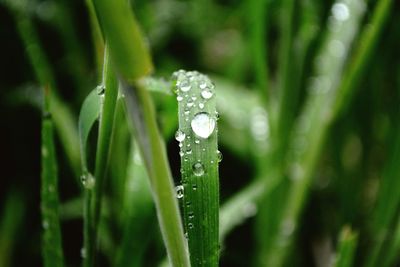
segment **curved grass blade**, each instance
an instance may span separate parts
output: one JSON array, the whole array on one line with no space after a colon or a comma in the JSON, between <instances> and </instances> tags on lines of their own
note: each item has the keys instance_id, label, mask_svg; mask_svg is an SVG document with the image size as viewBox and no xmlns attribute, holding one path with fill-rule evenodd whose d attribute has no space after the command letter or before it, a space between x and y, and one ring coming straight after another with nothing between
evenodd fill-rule
<instances>
[{"instance_id":1,"label":"curved grass blade","mask_svg":"<svg viewBox=\"0 0 400 267\"><path fill-rule=\"evenodd\" d=\"M83 102L79 116L78 125L80 141L81 161L82 159L81 165L84 172L88 171L87 147L87 143L90 131L94 125L97 121L100 115L101 105L101 97L98 92L104 89L102 85L101 85L90 92Z\"/></svg>"},{"instance_id":2,"label":"curved grass blade","mask_svg":"<svg viewBox=\"0 0 400 267\"><path fill-rule=\"evenodd\" d=\"M48 92L45 92L45 104L42 122L42 141L41 156L42 162L41 185L41 208L42 216L43 238L43 243L42 247L44 266L47 267L60 267L64 266L64 261L62 247L61 233L59 215L58 179L56 156L53 133L53 124L49 110L49 96Z\"/></svg>"},{"instance_id":3,"label":"curved grass blade","mask_svg":"<svg viewBox=\"0 0 400 267\"><path fill-rule=\"evenodd\" d=\"M221 156L217 144L217 122L216 99L214 87L209 78L195 71L187 72L181 70L175 73L177 93L179 121L179 129L176 134L176 139L179 143L181 160L181 177L182 185L177 187L177 197L183 200L184 221L186 234L188 240L190 256L192 266L218 266L219 258L219 186L218 165Z\"/></svg>"},{"instance_id":4,"label":"curved grass blade","mask_svg":"<svg viewBox=\"0 0 400 267\"><path fill-rule=\"evenodd\" d=\"M136 145L132 144L129 158L126 183L125 184L125 198L123 208L126 220L123 227L122 241L117 253L115 266L120 267L130 266L131 267L138 267L143 266L145 253L147 246L153 235L149 233L149 227L156 227L156 220L154 214L153 205L150 187L148 183L148 177L146 169L143 163Z\"/></svg>"},{"instance_id":5,"label":"curved grass blade","mask_svg":"<svg viewBox=\"0 0 400 267\"><path fill-rule=\"evenodd\" d=\"M187 243L184 237L177 200L174 196L174 191L172 179L164 144L158 128L153 103L148 92L138 80L151 73L152 65L148 51L144 43L137 24L127 2L123 0L112 1L104 0L94 0L94 4L102 30L109 46L111 58L119 75L126 103L128 114L132 123L144 162L148 172L160 226L170 261L175 266L190 266L187 248Z\"/></svg>"}]
</instances>

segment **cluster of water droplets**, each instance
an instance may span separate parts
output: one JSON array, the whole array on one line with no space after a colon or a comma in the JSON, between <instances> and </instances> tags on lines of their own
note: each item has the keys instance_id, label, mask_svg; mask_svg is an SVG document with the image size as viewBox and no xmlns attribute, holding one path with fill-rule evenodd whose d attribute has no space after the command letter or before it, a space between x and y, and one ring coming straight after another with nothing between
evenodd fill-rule
<instances>
[{"instance_id":1,"label":"cluster of water droplets","mask_svg":"<svg viewBox=\"0 0 400 267\"><path fill-rule=\"evenodd\" d=\"M80 178L82 184L85 189L93 189L96 181L94 176L89 172L85 172Z\"/></svg>"}]
</instances>

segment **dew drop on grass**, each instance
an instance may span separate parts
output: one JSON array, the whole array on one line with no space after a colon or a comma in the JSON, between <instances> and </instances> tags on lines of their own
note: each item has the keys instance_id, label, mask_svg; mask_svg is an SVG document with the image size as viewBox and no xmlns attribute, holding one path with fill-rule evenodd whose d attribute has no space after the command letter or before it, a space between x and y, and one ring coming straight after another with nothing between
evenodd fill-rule
<instances>
[{"instance_id":1,"label":"dew drop on grass","mask_svg":"<svg viewBox=\"0 0 400 267\"><path fill-rule=\"evenodd\" d=\"M198 162L194 164L193 165L192 167L194 175L199 176L200 176L204 175L204 171L205 173L203 165L199 162Z\"/></svg>"},{"instance_id":2,"label":"dew drop on grass","mask_svg":"<svg viewBox=\"0 0 400 267\"><path fill-rule=\"evenodd\" d=\"M81 248L80 253L82 258L85 259L87 255L86 250L85 248Z\"/></svg>"},{"instance_id":3,"label":"dew drop on grass","mask_svg":"<svg viewBox=\"0 0 400 267\"><path fill-rule=\"evenodd\" d=\"M195 134L200 137L205 139L209 137L213 132L215 128L215 120L208 113L204 112L201 112L196 114L191 122L191 127Z\"/></svg>"},{"instance_id":4,"label":"dew drop on grass","mask_svg":"<svg viewBox=\"0 0 400 267\"><path fill-rule=\"evenodd\" d=\"M175 189L176 191L176 196L179 200L180 199L184 196L184 187L182 185L178 185L178 187L177 185Z\"/></svg>"},{"instance_id":5,"label":"dew drop on grass","mask_svg":"<svg viewBox=\"0 0 400 267\"><path fill-rule=\"evenodd\" d=\"M42 228L44 229L48 229L49 227L49 222L47 220L43 220L42 223Z\"/></svg>"},{"instance_id":6,"label":"dew drop on grass","mask_svg":"<svg viewBox=\"0 0 400 267\"><path fill-rule=\"evenodd\" d=\"M203 109L205 105L203 104L205 103L199 103L199 108L202 109Z\"/></svg>"},{"instance_id":7,"label":"dew drop on grass","mask_svg":"<svg viewBox=\"0 0 400 267\"><path fill-rule=\"evenodd\" d=\"M97 94L102 96L103 94L104 96L105 90L105 86L103 85L98 85L96 88L96 90Z\"/></svg>"},{"instance_id":8,"label":"dew drop on grass","mask_svg":"<svg viewBox=\"0 0 400 267\"><path fill-rule=\"evenodd\" d=\"M186 155L188 155L192 154L192 150L191 149L187 149L186 151Z\"/></svg>"},{"instance_id":9,"label":"dew drop on grass","mask_svg":"<svg viewBox=\"0 0 400 267\"><path fill-rule=\"evenodd\" d=\"M89 173L88 173L81 175L81 181L83 186L87 189L93 189L95 185L95 179L93 175Z\"/></svg>"},{"instance_id":10,"label":"dew drop on grass","mask_svg":"<svg viewBox=\"0 0 400 267\"><path fill-rule=\"evenodd\" d=\"M202 98L207 100L211 98L212 98L213 94L213 92L209 89L207 88L202 91L201 92L201 96Z\"/></svg>"},{"instance_id":11,"label":"dew drop on grass","mask_svg":"<svg viewBox=\"0 0 400 267\"><path fill-rule=\"evenodd\" d=\"M183 100L183 97L179 95L178 95L176 99L177 99L178 103L179 102Z\"/></svg>"},{"instance_id":12,"label":"dew drop on grass","mask_svg":"<svg viewBox=\"0 0 400 267\"><path fill-rule=\"evenodd\" d=\"M180 90L183 92L187 92L191 89L191 85L189 81L186 79L185 79L181 81L178 86L179 86Z\"/></svg>"},{"instance_id":13,"label":"dew drop on grass","mask_svg":"<svg viewBox=\"0 0 400 267\"><path fill-rule=\"evenodd\" d=\"M217 156L218 162L221 162L222 161L223 157L222 153L218 150L217 151Z\"/></svg>"},{"instance_id":14,"label":"dew drop on grass","mask_svg":"<svg viewBox=\"0 0 400 267\"><path fill-rule=\"evenodd\" d=\"M179 154L182 158L184 156L184 152L182 151L180 151Z\"/></svg>"},{"instance_id":15,"label":"dew drop on grass","mask_svg":"<svg viewBox=\"0 0 400 267\"><path fill-rule=\"evenodd\" d=\"M193 229L194 227L193 223L189 223L188 225L189 229Z\"/></svg>"},{"instance_id":16,"label":"dew drop on grass","mask_svg":"<svg viewBox=\"0 0 400 267\"><path fill-rule=\"evenodd\" d=\"M175 135L175 139L179 142L181 142L185 140L186 135L183 131L179 130L177 131L176 131Z\"/></svg>"},{"instance_id":17,"label":"dew drop on grass","mask_svg":"<svg viewBox=\"0 0 400 267\"><path fill-rule=\"evenodd\" d=\"M332 13L335 19L339 21L346 21L350 16L350 12L346 4L342 3L337 3L333 5L332 9Z\"/></svg>"},{"instance_id":18,"label":"dew drop on grass","mask_svg":"<svg viewBox=\"0 0 400 267\"><path fill-rule=\"evenodd\" d=\"M188 217L189 219L193 219L194 217L194 213L195 212L192 211L188 212Z\"/></svg>"},{"instance_id":19,"label":"dew drop on grass","mask_svg":"<svg viewBox=\"0 0 400 267\"><path fill-rule=\"evenodd\" d=\"M195 192L197 189L197 184L193 184L192 187L192 188Z\"/></svg>"},{"instance_id":20,"label":"dew drop on grass","mask_svg":"<svg viewBox=\"0 0 400 267\"><path fill-rule=\"evenodd\" d=\"M200 142L200 140L196 139L195 142L195 144L199 144Z\"/></svg>"}]
</instances>

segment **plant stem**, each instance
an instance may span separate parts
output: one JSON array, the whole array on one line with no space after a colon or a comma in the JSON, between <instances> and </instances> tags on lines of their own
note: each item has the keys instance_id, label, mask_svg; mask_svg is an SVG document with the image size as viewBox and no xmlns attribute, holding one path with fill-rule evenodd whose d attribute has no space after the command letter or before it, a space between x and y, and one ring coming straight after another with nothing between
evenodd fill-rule
<instances>
[{"instance_id":1,"label":"plant stem","mask_svg":"<svg viewBox=\"0 0 400 267\"><path fill-rule=\"evenodd\" d=\"M42 160L41 187L41 208L42 216L43 238L43 243L42 247L44 266L47 267L60 267L64 266L64 260L62 248L61 231L60 227L59 212L58 181L56 158L56 154L54 145L53 126L49 111L49 93L48 90L45 94L45 102L42 123L42 146L41 150Z\"/></svg>"}]
</instances>

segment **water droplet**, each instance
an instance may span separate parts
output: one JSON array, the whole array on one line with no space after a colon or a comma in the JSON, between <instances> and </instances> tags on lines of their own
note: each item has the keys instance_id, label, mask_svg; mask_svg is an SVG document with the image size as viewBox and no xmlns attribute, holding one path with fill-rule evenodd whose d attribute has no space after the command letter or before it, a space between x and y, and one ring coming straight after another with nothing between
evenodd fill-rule
<instances>
[{"instance_id":1,"label":"water droplet","mask_svg":"<svg viewBox=\"0 0 400 267\"><path fill-rule=\"evenodd\" d=\"M186 152L187 156L188 155L192 154L192 150L191 149L187 149Z\"/></svg>"},{"instance_id":2,"label":"water droplet","mask_svg":"<svg viewBox=\"0 0 400 267\"><path fill-rule=\"evenodd\" d=\"M43 157L47 157L48 155L48 151L46 147L42 146L41 151L41 153Z\"/></svg>"},{"instance_id":3,"label":"water droplet","mask_svg":"<svg viewBox=\"0 0 400 267\"><path fill-rule=\"evenodd\" d=\"M191 127L195 134L200 137L205 139L209 137L213 132L215 128L215 120L209 116L209 114L205 112L199 112L201 113L197 113L191 122Z\"/></svg>"},{"instance_id":4,"label":"water droplet","mask_svg":"<svg viewBox=\"0 0 400 267\"><path fill-rule=\"evenodd\" d=\"M104 95L105 91L105 86L101 84L102 85L98 85L96 88L96 91L98 95Z\"/></svg>"},{"instance_id":5,"label":"water droplet","mask_svg":"<svg viewBox=\"0 0 400 267\"><path fill-rule=\"evenodd\" d=\"M83 186L87 189L93 189L95 185L95 180L94 176L90 173L86 173L81 176L81 181Z\"/></svg>"},{"instance_id":6,"label":"water droplet","mask_svg":"<svg viewBox=\"0 0 400 267\"><path fill-rule=\"evenodd\" d=\"M80 253L82 258L85 259L87 255L86 250L85 248L81 248Z\"/></svg>"},{"instance_id":7,"label":"water droplet","mask_svg":"<svg viewBox=\"0 0 400 267\"><path fill-rule=\"evenodd\" d=\"M178 103L179 102L183 100L183 97L179 95L178 95L176 99L177 99Z\"/></svg>"},{"instance_id":8,"label":"water droplet","mask_svg":"<svg viewBox=\"0 0 400 267\"><path fill-rule=\"evenodd\" d=\"M255 107L251 112L251 115L250 128L253 138L257 141L266 141L268 137L269 133L269 126L266 112L263 108L259 107Z\"/></svg>"},{"instance_id":9,"label":"water droplet","mask_svg":"<svg viewBox=\"0 0 400 267\"><path fill-rule=\"evenodd\" d=\"M188 225L189 229L193 229L194 227L193 223L189 223Z\"/></svg>"},{"instance_id":10,"label":"water droplet","mask_svg":"<svg viewBox=\"0 0 400 267\"><path fill-rule=\"evenodd\" d=\"M185 140L186 135L183 131L179 130L177 130L175 134L175 139L179 142L181 142Z\"/></svg>"},{"instance_id":11,"label":"water droplet","mask_svg":"<svg viewBox=\"0 0 400 267\"><path fill-rule=\"evenodd\" d=\"M196 163L192 166L193 172L196 176L200 176L204 175L204 168L202 164L198 162Z\"/></svg>"},{"instance_id":12,"label":"water droplet","mask_svg":"<svg viewBox=\"0 0 400 267\"><path fill-rule=\"evenodd\" d=\"M204 89L208 86L207 85L206 80L205 82L204 80L200 82L199 87L199 88L203 90Z\"/></svg>"},{"instance_id":13,"label":"water droplet","mask_svg":"<svg viewBox=\"0 0 400 267\"><path fill-rule=\"evenodd\" d=\"M47 220L43 220L42 223L42 228L44 229L48 229L49 227L49 222Z\"/></svg>"},{"instance_id":14,"label":"water droplet","mask_svg":"<svg viewBox=\"0 0 400 267\"><path fill-rule=\"evenodd\" d=\"M332 8L332 13L335 19L339 21L346 21L350 16L350 12L346 4L342 3L335 3Z\"/></svg>"},{"instance_id":15,"label":"water droplet","mask_svg":"<svg viewBox=\"0 0 400 267\"><path fill-rule=\"evenodd\" d=\"M195 192L197 189L197 184L193 184L192 187L192 188Z\"/></svg>"},{"instance_id":16,"label":"water droplet","mask_svg":"<svg viewBox=\"0 0 400 267\"><path fill-rule=\"evenodd\" d=\"M331 52L333 56L340 58L344 56L345 52L345 47L341 41L337 40L332 40L329 45L330 52Z\"/></svg>"},{"instance_id":17,"label":"water droplet","mask_svg":"<svg viewBox=\"0 0 400 267\"><path fill-rule=\"evenodd\" d=\"M184 152L182 151L179 152L180 157L183 157L184 156Z\"/></svg>"},{"instance_id":18,"label":"water droplet","mask_svg":"<svg viewBox=\"0 0 400 267\"><path fill-rule=\"evenodd\" d=\"M189 208L191 206L191 202L189 201L186 202L186 207Z\"/></svg>"},{"instance_id":19,"label":"water droplet","mask_svg":"<svg viewBox=\"0 0 400 267\"><path fill-rule=\"evenodd\" d=\"M179 87L182 92L186 92L190 90L191 89L191 85L189 81L187 79L183 79L185 80L180 81L179 86L178 84Z\"/></svg>"},{"instance_id":20,"label":"water droplet","mask_svg":"<svg viewBox=\"0 0 400 267\"><path fill-rule=\"evenodd\" d=\"M217 151L217 156L218 162L221 162L222 161L223 157L222 153L218 150Z\"/></svg>"},{"instance_id":21,"label":"water droplet","mask_svg":"<svg viewBox=\"0 0 400 267\"><path fill-rule=\"evenodd\" d=\"M193 101L188 101L187 104L188 109L189 108L193 107L194 103Z\"/></svg>"},{"instance_id":22,"label":"water droplet","mask_svg":"<svg viewBox=\"0 0 400 267\"><path fill-rule=\"evenodd\" d=\"M195 142L197 144L201 143L200 142L200 140L196 139Z\"/></svg>"},{"instance_id":23,"label":"water droplet","mask_svg":"<svg viewBox=\"0 0 400 267\"><path fill-rule=\"evenodd\" d=\"M207 100L211 98L213 96L213 92L209 89L207 88L202 91L201 92L201 97Z\"/></svg>"},{"instance_id":24,"label":"water droplet","mask_svg":"<svg viewBox=\"0 0 400 267\"><path fill-rule=\"evenodd\" d=\"M296 226L293 220L292 220L287 219L283 221L281 225L281 234L286 237L291 236L294 231Z\"/></svg>"},{"instance_id":25,"label":"water droplet","mask_svg":"<svg viewBox=\"0 0 400 267\"><path fill-rule=\"evenodd\" d=\"M179 200L180 199L184 196L184 187L182 185L178 185L178 187L177 185L175 189L176 191L176 196Z\"/></svg>"},{"instance_id":26,"label":"water droplet","mask_svg":"<svg viewBox=\"0 0 400 267\"><path fill-rule=\"evenodd\" d=\"M199 103L199 108L202 109L204 108L204 103Z\"/></svg>"},{"instance_id":27,"label":"water droplet","mask_svg":"<svg viewBox=\"0 0 400 267\"><path fill-rule=\"evenodd\" d=\"M194 217L194 213L195 212L192 211L188 212L188 217L189 219L193 219Z\"/></svg>"},{"instance_id":28,"label":"water droplet","mask_svg":"<svg viewBox=\"0 0 400 267\"><path fill-rule=\"evenodd\" d=\"M198 98L194 96L193 96L190 98L194 101Z\"/></svg>"}]
</instances>

